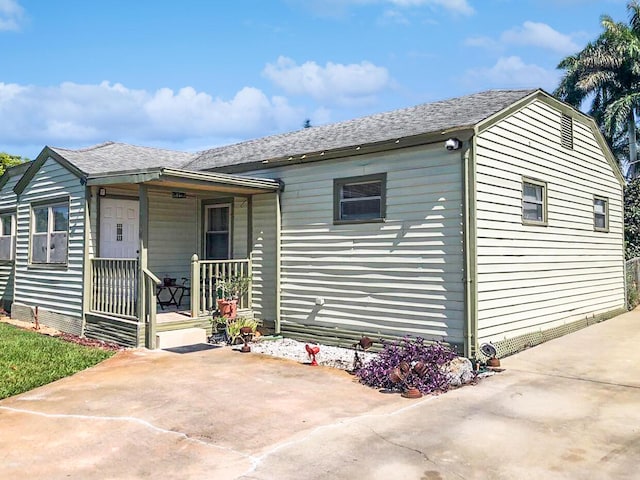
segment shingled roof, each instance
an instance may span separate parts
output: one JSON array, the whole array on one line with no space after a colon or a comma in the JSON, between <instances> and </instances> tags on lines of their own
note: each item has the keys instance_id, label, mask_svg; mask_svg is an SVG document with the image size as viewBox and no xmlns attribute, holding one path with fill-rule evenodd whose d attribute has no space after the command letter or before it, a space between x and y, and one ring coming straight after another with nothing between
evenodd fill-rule
<instances>
[{"instance_id":1,"label":"shingled roof","mask_svg":"<svg viewBox=\"0 0 640 480\"><path fill-rule=\"evenodd\" d=\"M317 152L329 152L350 147L361 146L466 127L470 128L538 90L492 90L474 94L373 115L338 123L308 128L287 133L260 138L195 153L191 153L131 145L122 143L108 142L83 149L73 150L55 147L48 147L82 172L88 175L100 175L105 173L153 168L172 168L194 171L213 170L280 159Z\"/></svg>"},{"instance_id":2,"label":"shingled roof","mask_svg":"<svg viewBox=\"0 0 640 480\"><path fill-rule=\"evenodd\" d=\"M122 143L107 142L83 149L72 150L55 147L49 148L87 174L98 174L118 171L159 167L169 167L178 168L196 158L197 154L147 147L136 146Z\"/></svg>"},{"instance_id":3,"label":"shingled roof","mask_svg":"<svg viewBox=\"0 0 640 480\"><path fill-rule=\"evenodd\" d=\"M205 170L277 159L316 152L327 151L437 132L457 128L471 127L532 93L537 90L493 90L378 114L338 123L304 129L288 133L256 139L203 151L191 161L184 164L182 168L190 170Z\"/></svg>"}]
</instances>

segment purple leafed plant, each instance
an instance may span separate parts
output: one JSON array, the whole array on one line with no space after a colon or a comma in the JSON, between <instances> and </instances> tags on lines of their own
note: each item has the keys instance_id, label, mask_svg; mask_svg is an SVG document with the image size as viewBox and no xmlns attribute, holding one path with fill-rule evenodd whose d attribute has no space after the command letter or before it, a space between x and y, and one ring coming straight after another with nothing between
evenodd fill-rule
<instances>
[{"instance_id":1,"label":"purple leafed plant","mask_svg":"<svg viewBox=\"0 0 640 480\"><path fill-rule=\"evenodd\" d=\"M361 382L370 387L385 389L403 389L407 387L414 387L424 394L447 390L448 386L447 376L442 372L441 366L456 358L456 353L448 346L442 343L432 343L426 344L424 339L420 337L405 337L397 343L384 342L383 350L356 372ZM393 369L399 366L402 361L412 365L419 361L423 361L426 367L426 374L421 377L411 370L402 384L395 384L390 380L389 375Z\"/></svg>"}]
</instances>

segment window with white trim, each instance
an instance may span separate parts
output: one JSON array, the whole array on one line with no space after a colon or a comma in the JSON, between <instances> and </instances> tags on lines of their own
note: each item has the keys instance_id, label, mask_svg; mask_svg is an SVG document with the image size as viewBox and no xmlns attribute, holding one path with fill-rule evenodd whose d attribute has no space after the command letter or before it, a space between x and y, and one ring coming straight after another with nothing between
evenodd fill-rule
<instances>
[{"instance_id":1,"label":"window with white trim","mask_svg":"<svg viewBox=\"0 0 640 480\"><path fill-rule=\"evenodd\" d=\"M31 263L38 264L67 264L68 251L69 209L68 202L48 205L38 205L32 207L31 232Z\"/></svg>"},{"instance_id":2,"label":"window with white trim","mask_svg":"<svg viewBox=\"0 0 640 480\"><path fill-rule=\"evenodd\" d=\"M523 179L522 214L522 219L524 224L534 224L543 225L547 223L547 198L546 200L547 190L546 183L537 180L527 179Z\"/></svg>"},{"instance_id":3,"label":"window with white trim","mask_svg":"<svg viewBox=\"0 0 640 480\"><path fill-rule=\"evenodd\" d=\"M379 221L383 221L386 214L386 173L371 175L338 179L334 179L334 223L349 223Z\"/></svg>"},{"instance_id":4,"label":"window with white trim","mask_svg":"<svg viewBox=\"0 0 640 480\"><path fill-rule=\"evenodd\" d=\"M0 261L11 261L14 259L15 231L15 214L0 214Z\"/></svg>"},{"instance_id":5,"label":"window with white trim","mask_svg":"<svg viewBox=\"0 0 640 480\"><path fill-rule=\"evenodd\" d=\"M608 231L608 199L603 197L594 196L593 205L594 203L594 229L597 231Z\"/></svg>"}]
</instances>

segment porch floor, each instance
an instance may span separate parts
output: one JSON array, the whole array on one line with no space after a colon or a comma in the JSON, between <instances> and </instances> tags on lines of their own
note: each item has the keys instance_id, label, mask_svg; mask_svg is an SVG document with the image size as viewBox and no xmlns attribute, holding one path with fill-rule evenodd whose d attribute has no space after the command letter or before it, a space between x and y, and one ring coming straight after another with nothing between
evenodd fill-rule
<instances>
[{"instance_id":1,"label":"porch floor","mask_svg":"<svg viewBox=\"0 0 640 480\"><path fill-rule=\"evenodd\" d=\"M158 309L156 316L156 321L158 324L163 323L182 322L188 319L191 319L191 311L183 309L165 307L165 310Z\"/></svg>"}]
</instances>

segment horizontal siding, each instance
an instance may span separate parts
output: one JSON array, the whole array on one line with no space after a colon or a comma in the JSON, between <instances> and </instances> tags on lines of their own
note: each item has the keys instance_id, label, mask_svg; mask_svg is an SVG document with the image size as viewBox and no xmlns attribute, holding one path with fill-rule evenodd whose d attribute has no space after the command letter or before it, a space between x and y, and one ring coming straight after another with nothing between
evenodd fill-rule
<instances>
[{"instance_id":1,"label":"horizontal siding","mask_svg":"<svg viewBox=\"0 0 640 480\"><path fill-rule=\"evenodd\" d=\"M0 265L0 308L7 310L11 308L10 306L13 300L14 288L14 267L13 262L2 262Z\"/></svg>"},{"instance_id":2,"label":"horizontal siding","mask_svg":"<svg viewBox=\"0 0 640 480\"><path fill-rule=\"evenodd\" d=\"M20 179L22 175L12 175L7 181L0 191L0 211L16 209L17 198L15 193L13 189L16 184Z\"/></svg>"},{"instance_id":3,"label":"horizontal siding","mask_svg":"<svg viewBox=\"0 0 640 480\"><path fill-rule=\"evenodd\" d=\"M197 226L199 219L197 198L190 195L182 199L173 199L170 190L165 191L149 191L149 230L148 261L149 269L160 278L168 277L175 278L180 282L181 277L190 278L191 256L198 251L198 230Z\"/></svg>"},{"instance_id":4,"label":"horizontal siding","mask_svg":"<svg viewBox=\"0 0 640 480\"><path fill-rule=\"evenodd\" d=\"M255 317L268 325L275 320L277 316L276 308L277 284L276 252L277 248L276 213L276 194L266 194L254 195L252 203L252 240L251 253L253 278L252 289L252 307Z\"/></svg>"},{"instance_id":5,"label":"horizontal siding","mask_svg":"<svg viewBox=\"0 0 640 480\"><path fill-rule=\"evenodd\" d=\"M137 347L145 343L139 343L141 323L124 319L119 319L86 313L86 317L84 333L86 337L95 339L128 347Z\"/></svg>"},{"instance_id":6,"label":"horizontal siding","mask_svg":"<svg viewBox=\"0 0 640 480\"><path fill-rule=\"evenodd\" d=\"M15 284L15 301L23 305L31 307L39 306L45 311L50 313L49 318L56 322L56 327L64 331L77 329L77 321L82 315L82 298L84 243L84 216L85 188L78 178L50 157L41 167L22 193L17 213L16 269ZM30 203L58 198L63 196L70 196L69 216L68 265L61 268L51 269L29 266L30 231Z\"/></svg>"},{"instance_id":7,"label":"horizontal siding","mask_svg":"<svg viewBox=\"0 0 640 480\"><path fill-rule=\"evenodd\" d=\"M398 150L394 152L318 162L260 171L256 175L282 179L286 185L282 195L282 252L281 293L283 330L287 324L398 336L410 334L462 344L463 339L464 297L462 243L462 163L459 153L449 153L438 146ZM371 174L387 172L387 220L383 223L333 225L333 179ZM323 297L324 305L316 305L316 297Z\"/></svg>"},{"instance_id":8,"label":"horizontal siding","mask_svg":"<svg viewBox=\"0 0 640 480\"><path fill-rule=\"evenodd\" d=\"M574 150L560 147L560 112L541 102L534 103L483 132L477 137L477 235L478 313L480 342L500 340L553 327L620 308L624 306L622 189L589 127L574 118ZM548 208L548 226L522 225L522 176L547 182ZM609 203L609 233L595 232L593 222L593 195L607 196Z\"/></svg>"},{"instance_id":9,"label":"horizontal siding","mask_svg":"<svg viewBox=\"0 0 640 480\"><path fill-rule=\"evenodd\" d=\"M15 279L14 272L14 261L9 262L3 261L0 264L0 307L6 309L10 309L14 293L14 283ZM16 209L17 200L16 193L12 190L21 177L21 175L12 175L7 181L0 191L0 212L11 211Z\"/></svg>"},{"instance_id":10,"label":"horizontal siding","mask_svg":"<svg viewBox=\"0 0 640 480\"><path fill-rule=\"evenodd\" d=\"M233 212L232 225L233 231L232 246L233 258L239 259L244 258L248 258L248 209L249 199L242 197L235 197L233 204Z\"/></svg>"}]
</instances>

